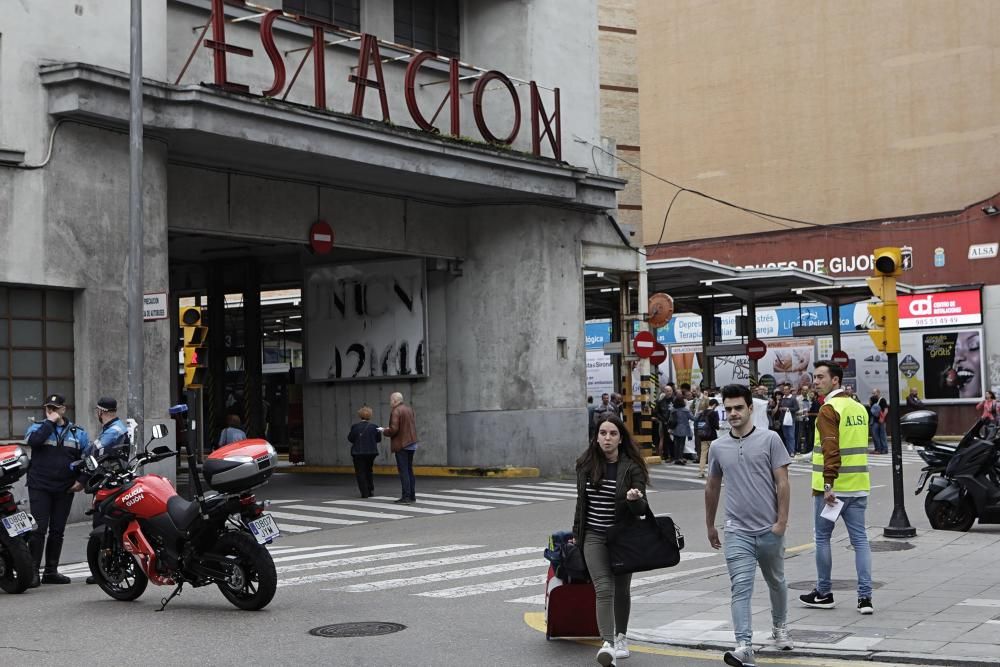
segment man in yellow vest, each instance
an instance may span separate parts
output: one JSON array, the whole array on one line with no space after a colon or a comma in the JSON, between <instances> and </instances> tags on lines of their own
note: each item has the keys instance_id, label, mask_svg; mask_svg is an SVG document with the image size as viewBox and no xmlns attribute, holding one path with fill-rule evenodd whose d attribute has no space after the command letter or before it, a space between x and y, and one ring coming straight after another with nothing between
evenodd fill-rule
<instances>
[{"instance_id":1,"label":"man in yellow vest","mask_svg":"<svg viewBox=\"0 0 1000 667\"><path fill-rule=\"evenodd\" d=\"M799 597L806 607L829 609L835 606L831 583L832 556L830 540L837 516L843 519L854 551L857 576L858 611L862 614L872 614L871 551L865 528L865 516L871 487L868 465L868 413L864 406L847 396L842 389L843 369L831 361L817 361L814 365L814 386L824 400L816 420L816 430L812 461L812 491L814 498L814 530L816 550L817 584L811 593ZM827 517L821 516L826 509Z\"/></svg>"}]
</instances>

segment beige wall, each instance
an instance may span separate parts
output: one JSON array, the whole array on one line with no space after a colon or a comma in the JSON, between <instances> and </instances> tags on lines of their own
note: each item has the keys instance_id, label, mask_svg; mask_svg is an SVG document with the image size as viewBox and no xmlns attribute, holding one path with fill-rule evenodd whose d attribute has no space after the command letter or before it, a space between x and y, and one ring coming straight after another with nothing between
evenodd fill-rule
<instances>
[{"instance_id":1,"label":"beige wall","mask_svg":"<svg viewBox=\"0 0 1000 667\"><path fill-rule=\"evenodd\" d=\"M601 135L612 138L617 146L617 156L633 164L640 165L639 128L639 100L637 54L638 41L636 19L636 0L601 0L598 4L598 34L600 70ZM617 176L628 180L628 184L618 196L618 219L621 224L633 225L637 233L642 223L642 184L639 172L619 160L616 165Z\"/></svg>"},{"instance_id":2,"label":"beige wall","mask_svg":"<svg viewBox=\"0 0 1000 667\"><path fill-rule=\"evenodd\" d=\"M994 65L1000 55L1000 3L983 0L638 0L640 117L644 168L675 182L756 209L822 223L861 220L956 210L999 191L1000 70ZM673 205L664 242L778 230L782 227L685 193ZM655 243L674 188L647 176L642 183L644 243Z\"/></svg>"}]
</instances>

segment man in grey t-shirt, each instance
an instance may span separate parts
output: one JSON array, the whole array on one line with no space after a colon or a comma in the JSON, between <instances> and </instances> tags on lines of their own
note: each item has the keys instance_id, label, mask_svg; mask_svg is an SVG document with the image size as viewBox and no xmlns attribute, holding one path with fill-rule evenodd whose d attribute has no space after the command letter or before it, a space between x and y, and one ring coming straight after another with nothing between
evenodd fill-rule
<instances>
[{"instance_id":1,"label":"man in grey t-shirt","mask_svg":"<svg viewBox=\"0 0 1000 667\"><path fill-rule=\"evenodd\" d=\"M705 495L707 535L711 546L716 549L723 547L715 523L723 477L726 481L724 535L724 551L732 586L731 607L737 647L724 655L725 662L733 667L750 667L756 664L752 644L752 621L751 600L756 569L758 565L769 588L773 626L771 637L776 647L785 650L793 648L786 626L787 606L787 587L783 571L784 539L788 517L790 493L787 466L792 462L779 435L772 431L755 427L753 421L754 404L750 391L746 386L733 384L722 388L723 404L731 430L714 441L709 453L709 473Z\"/></svg>"}]
</instances>

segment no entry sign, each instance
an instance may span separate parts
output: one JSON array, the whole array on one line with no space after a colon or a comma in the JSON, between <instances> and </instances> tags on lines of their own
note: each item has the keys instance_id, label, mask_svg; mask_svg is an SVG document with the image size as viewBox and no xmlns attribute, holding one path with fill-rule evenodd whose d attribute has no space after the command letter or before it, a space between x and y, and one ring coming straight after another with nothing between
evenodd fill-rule
<instances>
[{"instance_id":1,"label":"no entry sign","mask_svg":"<svg viewBox=\"0 0 1000 667\"><path fill-rule=\"evenodd\" d=\"M760 340L753 340L746 344L746 352L748 357L753 360L759 360L765 356L767 349L766 344Z\"/></svg>"},{"instance_id":2,"label":"no entry sign","mask_svg":"<svg viewBox=\"0 0 1000 667\"><path fill-rule=\"evenodd\" d=\"M309 239L310 247L313 253L319 255L327 254L332 250L334 239L334 233L330 225L326 221L321 220L314 222L310 229Z\"/></svg>"},{"instance_id":3,"label":"no entry sign","mask_svg":"<svg viewBox=\"0 0 1000 667\"><path fill-rule=\"evenodd\" d=\"M667 356L667 352L665 346L658 342L655 342L653 351L649 357L649 359L652 365L658 366L666 360Z\"/></svg>"},{"instance_id":4,"label":"no entry sign","mask_svg":"<svg viewBox=\"0 0 1000 667\"><path fill-rule=\"evenodd\" d=\"M641 331L635 335L633 342L633 348L635 355L641 358L649 358L652 354L655 348L656 342L651 332L647 331Z\"/></svg>"},{"instance_id":5,"label":"no entry sign","mask_svg":"<svg viewBox=\"0 0 1000 667\"><path fill-rule=\"evenodd\" d=\"M831 356L831 361L841 366L842 367L846 368L849 362L849 356L845 351L841 350L836 350Z\"/></svg>"}]
</instances>

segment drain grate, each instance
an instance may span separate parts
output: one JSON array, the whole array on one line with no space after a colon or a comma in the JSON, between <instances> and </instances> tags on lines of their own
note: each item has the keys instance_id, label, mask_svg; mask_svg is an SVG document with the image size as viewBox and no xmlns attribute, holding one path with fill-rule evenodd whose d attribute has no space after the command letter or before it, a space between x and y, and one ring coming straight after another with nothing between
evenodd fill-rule
<instances>
[{"instance_id":1,"label":"drain grate","mask_svg":"<svg viewBox=\"0 0 1000 667\"><path fill-rule=\"evenodd\" d=\"M309 630L309 635L328 638L341 638L375 636L395 633L406 629L405 625L389 622L351 622L322 626Z\"/></svg>"},{"instance_id":2,"label":"drain grate","mask_svg":"<svg viewBox=\"0 0 1000 667\"><path fill-rule=\"evenodd\" d=\"M832 589L836 591L855 591L857 587L857 581L853 579L833 579L831 582ZM788 582L787 586L792 589L797 590L810 591L814 589L816 585L815 579L806 581ZM884 586L884 582L872 581L872 589L878 589Z\"/></svg>"},{"instance_id":3,"label":"drain grate","mask_svg":"<svg viewBox=\"0 0 1000 667\"><path fill-rule=\"evenodd\" d=\"M888 552L910 550L916 547L911 543L903 541L870 541L869 543L872 552ZM853 546L848 546L848 550L853 550Z\"/></svg>"}]
</instances>

